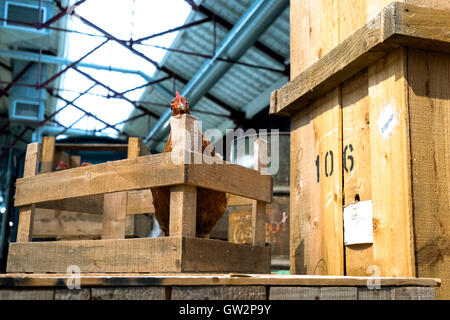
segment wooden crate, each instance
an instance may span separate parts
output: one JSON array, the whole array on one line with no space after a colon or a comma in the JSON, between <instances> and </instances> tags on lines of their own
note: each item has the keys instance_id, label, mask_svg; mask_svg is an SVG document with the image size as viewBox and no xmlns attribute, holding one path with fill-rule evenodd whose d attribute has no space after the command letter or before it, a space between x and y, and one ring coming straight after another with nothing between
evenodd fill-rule
<instances>
[{"instance_id":1,"label":"wooden crate","mask_svg":"<svg viewBox=\"0 0 450 320\"><path fill-rule=\"evenodd\" d=\"M292 80L282 88L271 94L271 113L291 116L291 271L298 274L358 275L363 276L378 270L381 276L395 276L441 277L443 286L436 292L439 298L450 299L450 257L448 248L450 241L450 155L450 10L450 1L411 1L392 3L375 15L387 1L358 1L342 0L338 8L321 6L325 1L291 1L291 20ZM371 200L373 244L360 244L344 245L344 210ZM418 3L425 6L416 6L409 3ZM364 210L358 215L364 218Z\"/></svg>"},{"instance_id":2,"label":"wooden crate","mask_svg":"<svg viewBox=\"0 0 450 320\"><path fill-rule=\"evenodd\" d=\"M77 239L102 239L103 219L103 204L104 200L102 196L98 196L88 203L86 202L81 203L73 201L59 202L43 204L37 204L34 215L32 238L41 239L56 239L60 240ZM88 144L56 143L55 137L49 136L43 138L40 148L40 154L39 161L40 173L52 172L61 160L72 168L80 167L80 156L71 156L65 151L120 151L127 152L128 159L150 154L148 149L139 138L133 137L129 138L128 144ZM127 200L125 234L126 238L147 237L153 225L153 216L148 214L154 213L154 209L150 190L139 190L128 192ZM78 211L82 209L87 210L86 212Z\"/></svg>"},{"instance_id":3,"label":"wooden crate","mask_svg":"<svg viewBox=\"0 0 450 320\"><path fill-rule=\"evenodd\" d=\"M28 144L23 178L16 180L15 206L20 207L17 242L10 244L6 272L40 272L65 273L72 266L76 266L82 273L99 272L113 273L126 272L236 272L270 273L270 247L265 244L264 223L266 203L272 201L272 177L261 172L263 168L258 160L255 165L255 170L228 163L213 163L211 158L200 164L192 163L192 159L202 159L201 144L192 139L199 132L197 119L188 115L170 118L173 135L173 152L154 155L138 156L122 160L52 172L36 174L40 149L38 143ZM197 187L215 190L253 199L252 222L252 244L238 244L217 240L196 238L196 195ZM33 216L36 207L73 206L83 212L98 205L100 200L103 206L103 219L102 240L89 240L30 242L33 231ZM162 186L171 186L169 237L131 239L124 239L129 191L144 190ZM267 152L267 142L258 139L255 144L255 154L262 156L262 152Z\"/></svg>"}]
</instances>

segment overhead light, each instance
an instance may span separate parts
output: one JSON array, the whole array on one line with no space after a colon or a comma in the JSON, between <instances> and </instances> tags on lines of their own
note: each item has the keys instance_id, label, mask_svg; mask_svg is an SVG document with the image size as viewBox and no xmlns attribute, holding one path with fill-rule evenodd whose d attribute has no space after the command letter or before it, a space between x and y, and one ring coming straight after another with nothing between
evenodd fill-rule
<instances>
[{"instance_id":1,"label":"overhead light","mask_svg":"<svg viewBox=\"0 0 450 320\"><path fill-rule=\"evenodd\" d=\"M5 207L1 207L0 209L0 213L2 214L6 212L6 208Z\"/></svg>"}]
</instances>

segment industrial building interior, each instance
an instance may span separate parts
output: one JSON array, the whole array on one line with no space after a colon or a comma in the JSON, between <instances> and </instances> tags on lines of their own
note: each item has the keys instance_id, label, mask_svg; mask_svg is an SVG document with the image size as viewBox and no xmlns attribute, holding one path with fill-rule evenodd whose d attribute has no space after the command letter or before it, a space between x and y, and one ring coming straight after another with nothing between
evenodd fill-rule
<instances>
[{"instance_id":1,"label":"industrial building interior","mask_svg":"<svg viewBox=\"0 0 450 320\"><path fill-rule=\"evenodd\" d=\"M162 152L169 135L170 102L178 91L187 98L193 115L202 121L202 130L219 129L224 135L227 129L276 129L288 135L290 119L269 115L270 93L289 81L290 64L289 29L289 1L233 0L172 0L162 1L128 0L114 1L98 0L0 0L0 164L1 270L5 269L7 244L15 240L19 209L14 207L15 180L23 175L25 153L27 144L41 141L44 136L55 136L57 143L91 143L126 144L129 137L140 137L153 154ZM126 151L103 152L74 151L70 155L80 155L82 160L93 164L127 158ZM289 182L285 181L283 190L288 193ZM217 146L225 141L212 141ZM285 250L289 250L288 238Z\"/></svg>"}]
</instances>

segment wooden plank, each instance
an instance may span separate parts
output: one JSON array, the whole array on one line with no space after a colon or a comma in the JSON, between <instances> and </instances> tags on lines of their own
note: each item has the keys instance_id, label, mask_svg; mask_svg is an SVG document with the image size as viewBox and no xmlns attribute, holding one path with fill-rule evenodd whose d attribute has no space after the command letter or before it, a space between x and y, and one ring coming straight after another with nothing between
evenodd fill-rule
<instances>
[{"instance_id":1,"label":"wooden plank","mask_svg":"<svg viewBox=\"0 0 450 320\"><path fill-rule=\"evenodd\" d=\"M343 246L342 204L342 156L342 131L340 97L340 90L336 89L315 102L311 107L293 118L291 125L291 237L291 273L299 273L329 275L344 275Z\"/></svg>"},{"instance_id":2,"label":"wooden plank","mask_svg":"<svg viewBox=\"0 0 450 320\"><path fill-rule=\"evenodd\" d=\"M262 201L271 202L272 189L270 176L261 176L256 171L233 164L192 164L185 167L172 163L170 153L144 156L133 159L122 160L42 174L31 178L17 179L17 191L15 201L15 206L21 206L33 203L37 203L120 191L125 191L141 189L147 189L151 187L173 185L185 183L219 191L227 192Z\"/></svg>"},{"instance_id":3,"label":"wooden plank","mask_svg":"<svg viewBox=\"0 0 450 320\"><path fill-rule=\"evenodd\" d=\"M41 167L40 171L41 173L53 171L54 167L55 153L55 137L48 136L50 137L43 137L42 140L40 159L41 163Z\"/></svg>"},{"instance_id":4,"label":"wooden plank","mask_svg":"<svg viewBox=\"0 0 450 320\"><path fill-rule=\"evenodd\" d=\"M223 164L197 164L187 165L186 176L186 183L205 188L229 193L266 202L272 202L272 176L262 176L254 170L230 163Z\"/></svg>"},{"instance_id":5,"label":"wooden plank","mask_svg":"<svg viewBox=\"0 0 450 320\"><path fill-rule=\"evenodd\" d=\"M133 190L140 189L147 189L153 186L162 186L166 185L179 184L184 182L184 170L182 166L178 166L172 163L169 152L164 154L152 155L139 157L135 159L126 159L83 167L42 174L31 178L23 178L17 180L17 189L15 201L15 206L22 206L27 204L57 200L112 192Z\"/></svg>"},{"instance_id":6,"label":"wooden plank","mask_svg":"<svg viewBox=\"0 0 450 320\"><path fill-rule=\"evenodd\" d=\"M276 93L276 100L271 103L270 113L275 113L283 115L288 115L294 111L306 106L325 93L356 74L399 46L404 45L417 48L428 49L446 52L450 52L450 36L447 31L449 27L450 15L449 11L425 8L397 2L388 6L376 17L358 30L313 65L299 74Z\"/></svg>"},{"instance_id":7,"label":"wooden plank","mask_svg":"<svg viewBox=\"0 0 450 320\"><path fill-rule=\"evenodd\" d=\"M81 156L70 156L70 167L72 168L79 167L81 163Z\"/></svg>"},{"instance_id":8,"label":"wooden plank","mask_svg":"<svg viewBox=\"0 0 450 320\"><path fill-rule=\"evenodd\" d=\"M103 214L103 195L93 195L77 198L70 198L44 202L38 203L36 205L37 208L52 209L69 211L99 214Z\"/></svg>"},{"instance_id":9,"label":"wooden plank","mask_svg":"<svg viewBox=\"0 0 450 320\"><path fill-rule=\"evenodd\" d=\"M135 158L139 156L147 155L151 154L147 146L143 143L141 138L135 137L130 137L128 141L127 157L128 159Z\"/></svg>"},{"instance_id":10,"label":"wooden plank","mask_svg":"<svg viewBox=\"0 0 450 320\"><path fill-rule=\"evenodd\" d=\"M392 289L394 290L394 294L395 300L434 300L435 298L434 288L424 287L400 287Z\"/></svg>"},{"instance_id":11,"label":"wooden plank","mask_svg":"<svg viewBox=\"0 0 450 320\"><path fill-rule=\"evenodd\" d=\"M230 243L225 241L206 239L171 237L162 237L158 238L93 240L10 243L7 272L26 272L43 273L47 272L62 273L66 272L69 265L78 265L82 273L115 273L126 272L130 273L143 272L163 273L176 272L237 272L270 273L270 248Z\"/></svg>"},{"instance_id":12,"label":"wooden plank","mask_svg":"<svg viewBox=\"0 0 450 320\"><path fill-rule=\"evenodd\" d=\"M442 287L435 291L438 299L450 299L450 266L449 243L450 239L447 231L450 230L450 160L450 89L448 84L450 80L450 55L411 49L408 52L409 111L410 122L412 170L412 180L414 211L414 224L417 276L439 276L442 280Z\"/></svg>"},{"instance_id":13,"label":"wooden plank","mask_svg":"<svg viewBox=\"0 0 450 320\"><path fill-rule=\"evenodd\" d=\"M317 0L315 1L291 1L290 10L290 19L291 23L290 30L291 48L290 52L291 62L291 80L322 57L337 45L339 41L338 34L338 2L334 0L331 4L328 0Z\"/></svg>"},{"instance_id":14,"label":"wooden plank","mask_svg":"<svg viewBox=\"0 0 450 320\"><path fill-rule=\"evenodd\" d=\"M266 300L266 287L262 286L181 286L174 286L171 291L171 300Z\"/></svg>"},{"instance_id":15,"label":"wooden plank","mask_svg":"<svg viewBox=\"0 0 450 320\"><path fill-rule=\"evenodd\" d=\"M32 204L20 208L19 222L17 234L17 242L28 242L32 240L34 215L35 206ZM31 177L36 175L38 170L39 160L39 143L32 143L27 145L25 160L23 177Z\"/></svg>"},{"instance_id":16,"label":"wooden plank","mask_svg":"<svg viewBox=\"0 0 450 320\"><path fill-rule=\"evenodd\" d=\"M393 300L395 297L395 289L391 287L387 287L379 289L370 289L362 287L358 287L358 300Z\"/></svg>"},{"instance_id":17,"label":"wooden plank","mask_svg":"<svg viewBox=\"0 0 450 320\"><path fill-rule=\"evenodd\" d=\"M252 200L252 241L253 245L265 245L266 235L265 225L266 223L266 202L256 200ZM269 162L268 158L268 154L269 150L267 141L259 138L254 142L254 169L262 174L266 174L268 167Z\"/></svg>"},{"instance_id":18,"label":"wooden plank","mask_svg":"<svg viewBox=\"0 0 450 320\"><path fill-rule=\"evenodd\" d=\"M91 298L91 289L89 288L82 288L80 289L72 289L74 290L68 289L55 289L54 296L54 300L90 300Z\"/></svg>"},{"instance_id":19,"label":"wooden plank","mask_svg":"<svg viewBox=\"0 0 450 320\"><path fill-rule=\"evenodd\" d=\"M119 192L117 193L105 194L104 197L103 222L102 235L102 239L125 239L126 220L126 216L127 200L128 196L127 192Z\"/></svg>"},{"instance_id":20,"label":"wooden plank","mask_svg":"<svg viewBox=\"0 0 450 320\"><path fill-rule=\"evenodd\" d=\"M369 81L370 125L371 179L373 208L374 236L373 252L374 256L374 263L380 268L381 276L415 276L414 252L412 222L412 214L410 170L409 133L407 100L406 63L406 52L404 48L399 48L370 67L368 71ZM386 116L384 121L380 122L383 118L383 111Z\"/></svg>"},{"instance_id":21,"label":"wooden plank","mask_svg":"<svg viewBox=\"0 0 450 320\"><path fill-rule=\"evenodd\" d=\"M343 174L344 206L356 203L360 201L367 201L372 200L370 156L370 121L368 86L368 72L367 69L342 84L343 134L343 170ZM354 244L345 247L346 271L346 275L359 276L366 276L368 267L375 264L373 260L373 244Z\"/></svg>"},{"instance_id":22,"label":"wooden plank","mask_svg":"<svg viewBox=\"0 0 450 320\"><path fill-rule=\"evenodd\" d=\"M125 239L115 240L88 240L16 243L11 243L8 259L7 272L33 272L37 273L54 272L66 272L69 265L78 265L82 273L97 272L115 273L120 272L175 272L180 271L181 243L181 238L173 238L165 237L160 238Z\"/></svg>"},{"instance_id":23,"label":"wooden plank","mask_svg":"<svg viewBox=\"0 0 450 320\"><path fill-rule=\"evenodd\" d=\"M52 201L43 202L36 204L36 208L56 209L79 212L102 214L103 210L103 195L98 195L86 196L78 198L70 198ZM152 201L153 201L150 189L145 190L128 191L127 207L126 211L128 215L144 214L153 213L155 210Z\"/></svg>"},{"instance_id":24,"label":"wooden plank","mask_svg":"<svg viewBox=\"0 0 450 320\"><path fill-rule=\"evenodd\" d=\"M34 218L33 238L42 239L72 240L89 239L101 239L102 229L102 215L94 215L89 213L65 211L61 210L57 211L48 209L36 208ZM130 238L143 237L147 237L150 232L153 222L152 217L145 215L139 215L135 216L126 216L125 237Z\"/></svg>"},{"instance_id":25,"label":"wooden plank","mask_svg":"<svg viewBox=\"0 0 450 320\"><path fill-rule=\"evenodd\" d=\"M320 287L292 287L294 286L285 287L279 286L281 287L270 287L269 299L272 300L320 300Z\"/></svg>"},{"instance_id":26,"label":"wooden plank","mask_svg":"<svg viewBox=\"0 0 450 320\"><path fill-rule=\"evenodd\" d=\"M318 300L357 300L357 288L355 287L321 287L320 290L320 299Z\"/></svg>"},{"instance_id":27,"label":"wooden plank","mask_svg":"<svg viewBox=\"0 0 450 320\"><path fill-rule=\"evenodd\" d=\"M183 185L179 185L175 186L172 186L170 190L170 207L169 230L170 236L196 237L196 222L197 200L197 189L195 186Z\"/></svg>"},{"instance_id":28,"label":"wooden plank","mask_svg":"<svg viewBox=\"0 0 450 320\"><path fill-rule=\"evenodd\" d=\"M248 198L246 198L231 194L227 194L227 205L228 207L233 206L239 206L250 205L252 204L252 200Z\"/></svg>"},{"instance_id":29,"label":"wooden plank","mask_svg":"<svg viewBox=\"0 0 450 320\"><path fill-rule=\"evenodd\" d=\"M80 283L81 287L97 286L108 287L135 286L195 286L214 285L218 286L235 285L243 286L248 285L280 286L284 287L289 286L311 287L332 286L348 286L368 289L366 288L369 281L373 281L373 277L331 276L283 275L227 273L227 274L220 273L204 274L198 273L185 273L181 274L169 273L160 274L148 273L134 274L126 273L80 273ZM53 274L6 273L8 274L0 274L0 287L7 287L13 285L18 288L25 287L66 287L67 279L71 276L67 273ZM381 288L404 287L437 287L440 283L439 279L408 277L410 278L398 277L383 277L378 278Z\"/></svg>"},{"instance_id":30,"label":"wooden plank","mask_svg":"<svg viewBox=\"0 0 450 320\"><path fill-rule=\"evenodd\" d=\"M18 289L0 289L0 300L53 300L54 294L54 290L50 289L30 289L26 290Z\"/></svg>"},{"instance_id":31,"label":"wooden plank","mask_svg":"<svg viewBox=\"0 0 450 320\"><path fill-rule=\"evenodd\" d=\"M155 209L153 205L153 200L151 192L152 190L148 189L146 190L128 191L127 210L127 215L154 213Z\"/></svg>"},{"instance_id":32,"label":"wooden plank","mask_svg":"<svg viewBox=\"0 0 450 320\"><path fill-rule=\"evenodd\" d=\"M181 262L183 272L212 272L219 273L224 272L249 273L270 273L270 247L262 246L255 246L244 244L237 244L219 240L196 238L183 238L183 254Z\"/></svg>"},{"instance_id":33,"label":"wooden plank","mask_svg":"<svg viewBox=\"0 0 450 320\"><path fill-rule=\"evenodd\" d=\"M122 287L118 288L92 288L92 300L166 300L166 288L162 287Z\"/></svg>"}]
</instances>

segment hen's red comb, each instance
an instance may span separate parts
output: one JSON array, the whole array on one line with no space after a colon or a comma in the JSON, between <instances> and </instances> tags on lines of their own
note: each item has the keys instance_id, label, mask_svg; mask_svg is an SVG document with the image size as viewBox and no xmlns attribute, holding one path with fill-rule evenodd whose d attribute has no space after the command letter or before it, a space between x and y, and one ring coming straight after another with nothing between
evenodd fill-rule
<instances>
[{"instance_id":1,"label":"hen's red comb","mask_svg":"<svg viewBox=\"0 0 450 320\"><path fill-rule=\"evenodd\" d=\"M181 97L178 91L176 91L176 97L177 101L181 104Z\"/></svg>"}]
</instances>

